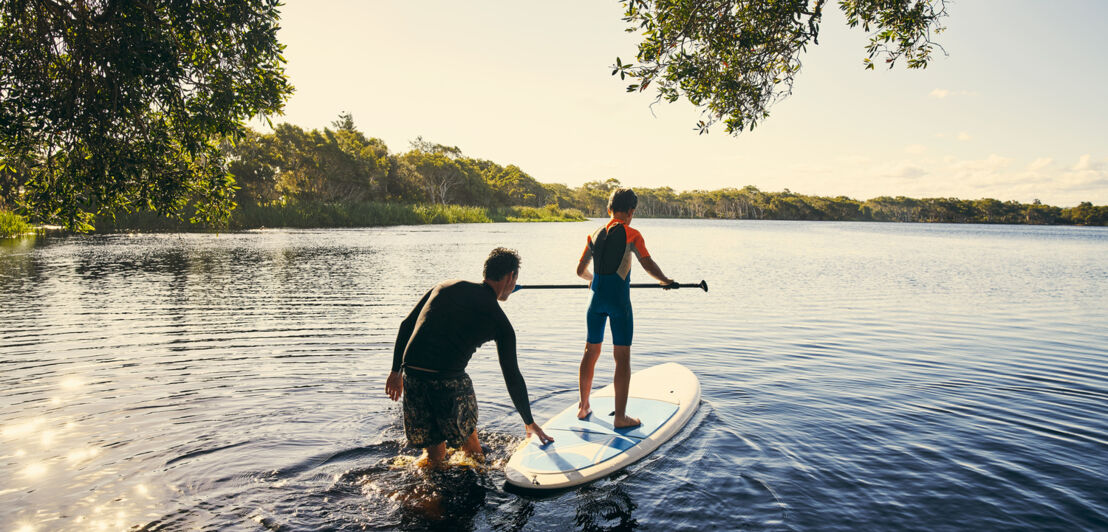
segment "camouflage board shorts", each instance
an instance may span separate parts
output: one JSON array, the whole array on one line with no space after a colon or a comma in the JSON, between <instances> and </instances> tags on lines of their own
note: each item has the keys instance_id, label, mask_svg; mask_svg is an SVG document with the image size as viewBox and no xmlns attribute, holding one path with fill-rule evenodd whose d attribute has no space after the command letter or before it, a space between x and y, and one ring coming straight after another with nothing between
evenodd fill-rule
<instances>
[{"instance_id":1,"label":"camouflage board shorts","mask_svg":"<svg viewBox=\"0 0 1108 532\"><path fill-rule=\"evenodd\" d=\"M466 373L455 377L425 377L421 375L413 376L405 371L404 378L403 410L405 433L411 446L422 448L444 442L453 447L460 447L477 426L478 411L476 399L470 378Z\"/></svg>"}]
</instances>

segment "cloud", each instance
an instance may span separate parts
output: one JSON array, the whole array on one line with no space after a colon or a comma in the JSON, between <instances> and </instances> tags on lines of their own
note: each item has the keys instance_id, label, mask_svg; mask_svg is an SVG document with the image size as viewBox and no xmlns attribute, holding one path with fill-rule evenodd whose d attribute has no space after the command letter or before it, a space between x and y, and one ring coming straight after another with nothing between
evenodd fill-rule
<instances>
[{"instance_id":1,"label":"cloud","mask_svg":"<svg viewBox=\"0 0 1108 532\"><path fill-rule=\"evenodd\" d=\"M927 151L927 146L920 144L913 144L905 147L904 151L911 154L921 154Z\"/></svg>"},{"instance_id":2,"label":"cloud","mask_svg":"<svg viewBox=\"0 0 1108 532\"><path fill-rule=\"evenodd\" d=\"M898 167L891 175L898 178L905 179L911 179L927 175L928 172L920 166L912 164L906 164Z\"/></svg>"},{"instance_id":3,"label":"cloud","mask_svg":"<svg viewBox=\"0 0 1108 532\"><path fill-rule=\"evenodd\" d=\"M1064 185L1077 189L1100 192L1103 196L1103 191L1108 185L1108 159L1093 160L1089 153L1081 156L1075 165L1060 173Z\"/></svg>"},{"instance_id":4,"label":"cloud","mask_svg":"<svg viewBox=\"0 0 1108 532\"><path fill-rule=\"evenodd\" d=\"M943 99L949 96L975 96L977 93L973 91L961 90L955 91L947 89L935 88L929 94L930 97L938 99Z\"/></svg>"},{"instance_id":5,"label":"cloud","mask_svg":"<svg viewBox=\"0 0 1108 532\"><path fill-rule=\"evenodd\" d=\"M1036 172L1045 169L1053 163L1053 159L1048 157L1040 157L1031 162L1026 169L1031 172Z\"/></svg>"},{"instance_id":6,"label":"cloud","mask_svg":"<svg viewBox=\"0 0 1108 532\"><path fill-rule=\"evenodd\" d=\"M945 170L951 175L967 183L991 184L1003 180L1003 174L1011 164L1011 160L996 154L990 154L987 158L979 160L966 160L950 162Z\"/></svg>"},{"instance_id":7,"label":"cloud","mask_svg":"<svg viewBox=\"0 0 1108 532\"><path fill-rule=\"evenodd\" d=\"M923 167L915 162L909 161L903 161L873 166L868 170L870 175L881 180L912 180L927 175L929 172Z\"/></svg>"},{"instance_id":8,"label":"cloud","mask_svg":"<svg viewBox=\"0 0 1108 532\"><path fill-rule=\"evenodd\" d=\"M841 163L848 165L855 166L867 165L872 163L872 157L861 155L851 155L847 156L843 156L838 156L836 160Z\"/></svg>"},{"instance_id":9,"label":"cloud","mask_svg":"<svg viewBox=\"0 0 1108 532\"><path fill-rule=\"evenodd\" d=\"M960 197L964 199L987 197L1025 202L1039 199L1048 204L1059 206L1071 206L1083 201L1090 201L1099 205L1108 204L1108 159L1097 159L1088 154L1081 156L1073 165L1055 165L1053 158L1039 157L1024 165L1014 166L1012 159L991 153L986 159L970 160L947 160L928 170L934 178L928 180L928 189L944 190L937 195Z\"/></svg>"},{"instance_id":10,"label":"cloud","mask_svg":"<svg viewBox=\"0 0 1108 532\"><path fill-rule=\"evenodd\" d=\"M953 138L962 141L969 141L972 137L967 131L961 131L956 134L941 133L936 133L934 136L939 139Z\"/></svg>"},{"instance_id":11,"label":"cloud","mask_svg":"<svg viewBox=\"0 0 1108 532\"><path fill-rule=\"evenodd\" d=\"M1089 170L1093 170L1094 165L1091 161L1091 158L1089 154L1085 154L1080 157L1077 164L1071 170L1078 172Z\"/></svg>"},{"instance_id":12,"label":"cloud","mask_svg":"<svg viewBox=\"0 0 1108 532\"><path fill-rule=\"evenodd\" d=\"M1036 199L1053 206L1070 207L1086 200L1098 205L1108 205L1108 154L1089 154L1064 161L1042 156L1038 157L1008 156L998 152L984 157L969 159L940 154L911 156L901 159L885 160L874 158L841 156L825 162L832 168L826 169L813 165L808 169L822 172L817 174L796 174L810 179L805 183L796 182L793 189L807 193L842 194L862 200L882 196L905 196L918 198L949 197L969 200L987 198L1028 203Z\"/></svg>"}]
</instances>

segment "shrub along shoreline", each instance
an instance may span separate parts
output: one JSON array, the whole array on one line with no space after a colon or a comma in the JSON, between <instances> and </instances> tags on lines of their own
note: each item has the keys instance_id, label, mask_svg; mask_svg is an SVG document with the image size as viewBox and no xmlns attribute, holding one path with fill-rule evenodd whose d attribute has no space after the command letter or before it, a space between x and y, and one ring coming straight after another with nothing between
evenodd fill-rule
<instances>
[{"instance_id":1,"label":"shrub along shoreline","mask_svg":"<svg viewBox=\"0 0 1108 532\"><path fill-rule=\"evenodd\" d=\"M405 204L372 202L344 204L299 202L294 204L249 205L236 208L225 226L214 226L202 222L192 223L187 215L179 219L166 217L150 212L125 213L114 217L104 216L98 217L95 224L95 233L140 232L166 232L231 231L265 228L323 228L468 223L521 222L570 222L587 220L586 216L577 209L562 209L555 206L494 208L433 204ZM31 225L24 216L0 210L0 238L11 238L43 232L45 228Z\"/></svg>"},{"instance_id":2,"label":"shrub along shoreline","mask_svg":"<svg viewBox=\"0 0 1108 532\"><path fill-rule=\"evenodd\" d=\"M235 231L265 228L337 228L466 223L583 221L588 219L577 209L562 209L555 206L493 208L435 204L407 204L380 202L344 203L296 202L297 203L262 205L243 205L236 208L225 226L215 226L204 223L191 223L186 215L180 220L145 212L123 214L113 217L100 217L95 221L96 233L131 232Z\"/></svg>"},{"instance_id":3,"label":"shrub along shoreline","mask_svg":"<svg viewBox=\"0 0 1108 532\"><path fill-rule=\"evenodd\" d=\"M28 222L26 218L16 214L0 210L0 238L7 238L20 236L30 234L35 234L37 231L35 227Z\"/></svg>"}]
</instances>

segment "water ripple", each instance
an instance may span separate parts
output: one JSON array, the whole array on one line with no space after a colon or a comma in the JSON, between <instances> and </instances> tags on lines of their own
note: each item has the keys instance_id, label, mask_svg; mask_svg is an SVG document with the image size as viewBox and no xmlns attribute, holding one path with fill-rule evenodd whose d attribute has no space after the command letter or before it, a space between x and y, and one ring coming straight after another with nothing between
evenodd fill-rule
<instances>
[{"instance_id":1,"label":"water ripple","mask_svg":"<svg viewBox=\"0 0 1108 532\"><path fill-rule=\"evenodd\" d=\"M478 350L470 366L479 404L488 468L459 467L430 477L412 465L419 453L405 445L399 405L385 398L383 386L399 321L428 287L444 278L476 278L488 248L514 246L524 255L521 283L575 283L574 266L592 224L501 224L345 230L268 230L229 234L141 235L47 238L0 249L0 522L43 530L134 529L138 530L469 529L845 530L1108 529L1108 328L1108 230L1075 228L654 220L636 220L659 264L680 280L708 279L712 292L637 290L634 368L676 360L700 376L704 403L687 430L643 462L579 489L541 496L506 491L502 466L524 435L490 345ZM518 331L520 358L536 418L546 419L575 399L587 291L519 291L503 306ZM598 385L610 379L612 363L607 347L598 367Z\"/></svg>"}]
</instances>

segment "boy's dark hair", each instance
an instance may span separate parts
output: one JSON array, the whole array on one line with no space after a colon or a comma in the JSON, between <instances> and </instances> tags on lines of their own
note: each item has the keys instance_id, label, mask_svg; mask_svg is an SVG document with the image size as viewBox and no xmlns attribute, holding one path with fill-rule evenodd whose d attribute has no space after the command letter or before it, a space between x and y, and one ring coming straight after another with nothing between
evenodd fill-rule
<instances>
[{"instance_id":1,"label":"boy's dark hair","mask_svg":"<svg viewBox=\"0 0 1108 532\"><path fill-rule=\"evenodd\" d=\"M521 259L516 251L505 247L497 247L491 251L487 259L484 264L484 278L495 281L501 280L506 275L519 270Z\"/></svg>"},{"instance_id":2,"label":"boy's dark hair","mask_svg":"<svg viewBox=\"0 0 1108 532\"><path fill-rule=\"evenodd\" d=\"M633 190L629 188L620 188L613 191L610 196L607 208L613 212L629 212L637 207L637 196Z\"/></svg>"}]
</instances>

